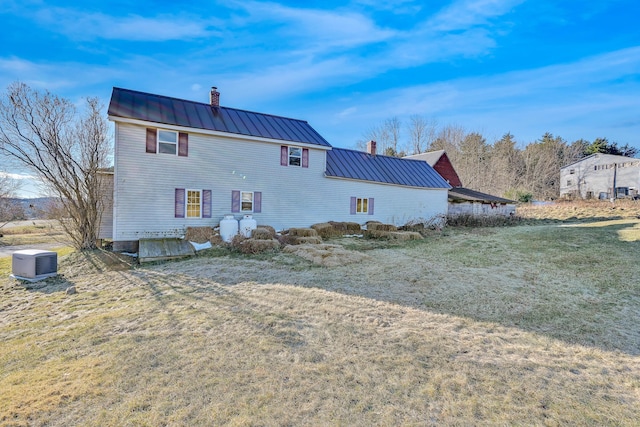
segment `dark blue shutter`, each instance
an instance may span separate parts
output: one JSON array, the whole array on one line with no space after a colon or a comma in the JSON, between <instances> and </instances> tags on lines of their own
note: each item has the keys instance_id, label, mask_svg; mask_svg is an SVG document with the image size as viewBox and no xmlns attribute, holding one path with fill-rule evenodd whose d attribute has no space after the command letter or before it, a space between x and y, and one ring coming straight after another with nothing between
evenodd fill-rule
<instances>
[{"instance_id":1,"label":"dark blue shutter","mask_svg":"<svg viewBox=\"0 0 640 427\"><path fill-rule=\"evenodd\" d=\"M234 212L240 212L240 191L234 190L232 192L232 196L231 211Z\"/></svg>"},{"instance_id":2,"label":"dark blue shutter","mask_svg":"<svg viewBox=\"0 0 640 427\"><path fill-rule=\"evenodd\" d=\"M254 192L253 208L253 212L256 213L261 213L261 206L262 192Z\"/></svg>"},{"instance_id":3,"label":"dark blue shutter","mask_svg":"<svg viewBox=\"0 0 640 427\"><path fill-rule=\"evenodd\" d=\"M368 201L368 215L374 215L374 198L369 198Z\"/></svg>"},{"instance_id":4,"label":"dark blue shutter","mask_svg":"<svg viewBox=\"0 0 640 427\"><path fill-rule=\"evenodd\" d=\"M356 206L357 204L356 197L351 197L350 202L350 214L355 215L356 213Z\"/></svg>"},{"instance_id":5,"label":"dark blue shutter","mask_svg":"<svg viewBox=\"0 0 640 427\"><path fill-rule=\"evenodd\" d=\"M286 146L281 146L281 157L280 162L281 160L281 166L288 166L288 147Z\"/></svg>"},{"instance_id":6,"label":"dark blue shutter","mask_svg":"<svg viewBox=\"0 0 640 427\"><path fill-rule=\"evenodd\" d=\"M156 153L157 141L157 130L152 128L147 128L146 131L146 152L149 153Z\"/></svg>"},{"instance_id":7,"label":"dark blue shutter","mask_svg":"<svg viewBox=\"0 0 640 427\"><path fill-rule=\"evenodd\" d=\"M202 190L202 217L205 218L212 218L212 191L210 190Z\"/></svg>"},{"instance_id":8,"label":"dark blue shutter","mask_svg":"<svg viewBox=\"0 0 640 427\"><path fill-rule=\"evenodd\" d=\"M302 150L302 167L304 168L308 168L309 166L309 150L305 148L303 149Z\"/></svg>"},{"instance_id":9,"label":"dark blue shutter","mask_svg":"<svg viewBox=\"0 0 640 427\"><path fill-rule=\"evenodd\" d=\"M186 193L184 188L175 188L175 218L185 218L185 193Z\"/></svg>"},{"instance_id":10,"label":"dark blue shutter","mask_svg":"<svg viewBox=\"0 0 640 427\"><path fill-rule=\"evenodd\" d=\"M188 156L188 134L186 133L179 133L178 146L178 156Z\"/></svg>"}]
</instances>

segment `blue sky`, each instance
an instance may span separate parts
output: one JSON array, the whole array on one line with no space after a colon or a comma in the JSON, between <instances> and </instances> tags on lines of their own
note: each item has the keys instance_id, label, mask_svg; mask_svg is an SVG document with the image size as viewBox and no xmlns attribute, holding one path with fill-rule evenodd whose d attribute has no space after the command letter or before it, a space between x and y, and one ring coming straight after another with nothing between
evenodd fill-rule
<instances>
[{"instance_id":1,"label":"blue sky","mask_svg":"<svg viewBox=\"0 0 640 427\"><path fill-rule=\"evenodd\" d=\"M510 131L521 144L531 143L548 131L569 141L601 137L640 148L640 5L636 0L578 1L470 0L448 1L375 0L290 2L236 1L60 1L0 0L0 90L16 79L81 103L82 97L99 96L107 104L113 86L206 102L211 85L219 87L222 105L308 120L333 146L352 148L367 130L394 116L406 121L410 115L420 115L443 126L454 125L482 133L490 143ZM34 195L29 186L22 195Z\"/></svg>"}]
</instances>

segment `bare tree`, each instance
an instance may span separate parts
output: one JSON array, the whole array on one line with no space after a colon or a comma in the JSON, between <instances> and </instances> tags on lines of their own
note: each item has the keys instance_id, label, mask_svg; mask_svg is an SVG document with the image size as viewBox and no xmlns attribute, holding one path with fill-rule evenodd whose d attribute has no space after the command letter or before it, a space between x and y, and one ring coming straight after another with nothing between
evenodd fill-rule
<instances>
[{"instance_id":1,"label":"bare tree","mask_svg":"<svg viewBox=\"0 0 640 427\"><path fill-rule=\"evenodd\" d=\"M61 223L76 249L95 249L103 205L103 194L98 172L107 165L111 149L107 123L101 111L102 107L97 98L87 98L85 111L80 115L71 101L49 93L35 90L23 83L18 82L9 86L5 95L0 101L0 151L36 173L52 194L58 197L65 216Z\"/></svg>"},{"instance_id":2,"label":"bare tree","mask_svg":"<svg viewBox=\"0 0 640 427\"><path fill-rule=\"evenodd\" d=\"M437 126L437 122L434 120L428 120L421 116L417 115L412 115L407 126L410 141L409 142L409 146L412 154L419 154L426 151L436 138Z\"/></svg>"},{"instance_id":3,"label":"bare tree","mask_svg":"<svg viewBox=\"0 0 640 427\"><path fill-rule=\"evenodd\" d=\"M7 173L0 173L0 228L4 227L8 223L15 220L25 218L24 209L22 205L15 197L15 192L18 187L18 181L13 179Z\"/></svg>"},{"instance_id":4,"label":"bare tree","mask_svg":"<svg viewBox=\"0 0 640 427\"><path fill-rule=\"evenodd\" d=\"M538 198L547 199L552 199L559 196L560 182L560 169L565 163L565 151L568 150L566 142L561 137L555 137L550 133L545 133L541 140L530 144L526 146L523 152L524 167L523 180L523 187Z\"/></svg>"},{"instance_id":5,"label":"bare tree","mask_svg":"<svg viewBox=\"0 0 640 427\"><path fill-rule=\"evenodd\" d=\"M358 141L357 145L360 149L364 150L368 141L372 140L377 142L377 149L380 154L402 157L405 153L401 145L401 135L402 123L399 118L393 116L392 118L385 120L382 124L371 128L363 134L363 138Z\"/></svg>"}]
</instances>

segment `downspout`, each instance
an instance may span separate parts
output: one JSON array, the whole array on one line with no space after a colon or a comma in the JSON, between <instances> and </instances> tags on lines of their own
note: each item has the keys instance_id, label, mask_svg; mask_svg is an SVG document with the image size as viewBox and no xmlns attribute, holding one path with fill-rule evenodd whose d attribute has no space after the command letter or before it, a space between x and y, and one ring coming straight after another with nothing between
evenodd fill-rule
<instances>
[{"instance_id":1,"label":"downspout","mask_svg":"<svg viewBox=\"0 0 640 427\"><path fill-rule=\"evenodd\" d=\"M612 199L617 199L616 181L617 179L617 163L618 162L614 163L613 186L613 193Z\"/></svg>"}]
</instances>

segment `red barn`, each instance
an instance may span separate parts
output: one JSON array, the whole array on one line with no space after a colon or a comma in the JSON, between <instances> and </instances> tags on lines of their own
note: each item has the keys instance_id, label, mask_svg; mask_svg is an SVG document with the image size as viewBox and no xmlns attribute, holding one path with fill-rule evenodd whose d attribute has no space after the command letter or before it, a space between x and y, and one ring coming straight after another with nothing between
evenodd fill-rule
<instances>
[{"instance_id":1,"label":"red barn","mask_svg":"<svg viewBox=\"0 0 640 427\"><path fill-rule=\"evenodd\" d=\"M445 151L445 149L408 156L404 158L425 161L431 166L453 187L462 187L462 183L459 177L449 159Z\"/></svg>"}]
</instances>

